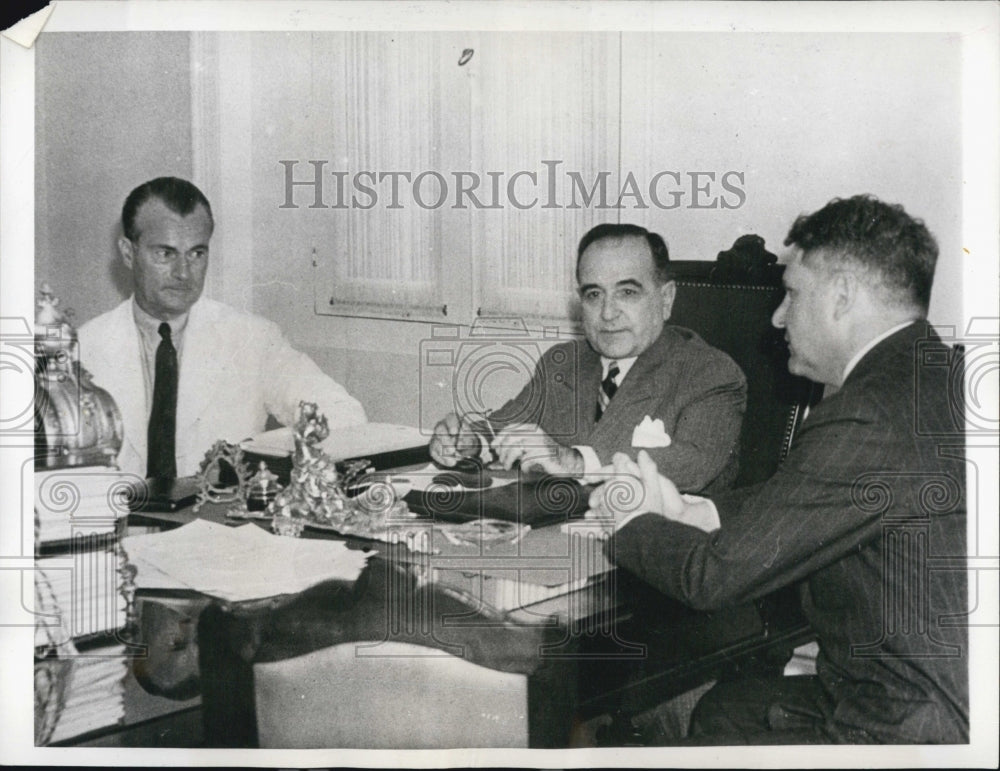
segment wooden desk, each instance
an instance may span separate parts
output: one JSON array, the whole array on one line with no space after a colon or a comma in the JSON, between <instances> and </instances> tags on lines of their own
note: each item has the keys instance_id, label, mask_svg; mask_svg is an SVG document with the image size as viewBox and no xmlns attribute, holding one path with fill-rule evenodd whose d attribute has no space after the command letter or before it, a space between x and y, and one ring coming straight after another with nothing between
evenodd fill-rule
<instances>
[{"instance_id":1,"label":"wooden desk","mask_svg":"<svg viewBox=\"0 0 1000 771\"><path fill-rule=\"evenodd\" d=\"M289 659L339 643L406 642L447 651L488 669L523 675L527 680L528 743L536 747L566 747L575 711L577 662L572 638L567 633L567 614L588 605L568 602L565 596L550 598L542 611L533 611L531 602L517 608L517 613L499 611L482 599L483 573L541 574L548 576L572 573L571 536L555 528L534 532L516 544L493 544L485 549L451 547L442 554L411 554L403 545L343 538L323 530L305 529L304 537L346 540L350 547L369 549L375 553L354 585L326 581L296 596L229 605L217 601L203 611L197 623L205 741L207 746L254 747L257 743L252 671L254 664ZM225 506L204 505L197 515L190 509L173 512L131 514L130 525L174 528L198 518L244 526L241 520L227 520ZM607 593L599 579L578 594L596 605Z\"/></svg>"},{"instance_id":2,"label":"wooden desk","mask_svg":"<svg viewBox=\"0 0 1000 771\"><path fill-rule=\"evenodd\" d=\"M657 593L622 571L602 574L574 591L498 609L484 600L479 570L574 570L571 547L550 549L570 536L556 526L535 534L529 548L470 555L414 555L397 545L347 539L350 545L376 551L354 587L327 581L295 597L231 606L213 602L198 620L205 742L209 746L251 747L257 744L252 665L291 658L341 642L402 641L453 651L474 662L495 670L520 673L528 678L529 745L537 747L565 747L573 720L620 710L635 713L702 682L749 669L777 672L793 647L808 638L808 628L789 604L773 623L756 603L712 613L697 612ZM177 527L196 517L190 509L177 512L133 514L129 524ZM206 504L197 516L213 521L243 524L225 518L225 508ZM305 538L338 538L332 533L306 529ZM547 539L548 558L538 558L537 547Z\"/></svg>"}]
</instances>

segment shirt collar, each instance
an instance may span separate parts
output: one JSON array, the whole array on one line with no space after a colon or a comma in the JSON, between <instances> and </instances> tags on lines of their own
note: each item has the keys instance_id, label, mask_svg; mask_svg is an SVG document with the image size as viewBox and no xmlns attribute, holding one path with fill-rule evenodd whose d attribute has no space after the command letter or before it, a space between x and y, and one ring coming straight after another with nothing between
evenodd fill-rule
<instances>
[{"instance_id":1,"label":"shirt collar","mask_svg":"<svg viewBox=\"0 0 1000 771\"><path fill-rule=\"evenodd\" d=\"M132 303L133 318L138 328L143 335L150 339L159 340L158 328L163 321L154 317L142 309L138 304L133 294ZM167 322L170 326L172 338L176 338L182 335L188 321L190 311Z\"/></svg>"},{"instance_id":2,"label":"shirt collar","mask_svg":"<svg viewBox=\"0 0 1000 771\"><path fill-rule=\"evenodd\" d=\"M845 367L841 380L842 385L849 375L864 356L881 342L901 330L914 323L916 320L908 320L887 330L875 337L859 350L855 354Z\"/></svg>"},{"instance_id":3,"label":"shirt collar","mask_svg":"<svg viewBox=\"0 0 1000 771\"><path fill-rule=\"evenodd\" d=\"M611 359L601 355L602 373L602 380L606 379L611 362L616 362L619 369L619 374L616 380L617 383L621 383L638 358L637 356L619 359Z\"/></svg>"}]
</instances>

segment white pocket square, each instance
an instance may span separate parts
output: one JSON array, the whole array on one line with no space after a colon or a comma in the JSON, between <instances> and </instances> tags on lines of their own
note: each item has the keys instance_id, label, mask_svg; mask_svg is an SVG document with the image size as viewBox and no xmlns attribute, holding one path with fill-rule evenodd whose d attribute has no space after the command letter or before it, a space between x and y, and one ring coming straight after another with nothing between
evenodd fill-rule
<instances>
[{"instance_id":1,"label":"white pocket square","mask_svg":"<svg viewBox=\"0 0 1000 771\"><path fill-rule=\"evenodd\" d=\"M653 420L647 415L634 429L632 437L632 448L657 448L670 446L671 440L665 429L662 419Z\"/></svg>"}]
</instances>

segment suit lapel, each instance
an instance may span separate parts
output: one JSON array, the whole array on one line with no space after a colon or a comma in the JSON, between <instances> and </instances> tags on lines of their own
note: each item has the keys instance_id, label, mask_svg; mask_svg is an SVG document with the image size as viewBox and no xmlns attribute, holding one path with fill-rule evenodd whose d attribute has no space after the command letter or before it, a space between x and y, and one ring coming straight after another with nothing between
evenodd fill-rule
<instances>
[{"instance_id":1,"label":"suit lapel","mask_svg":"<svg viewBox=\"0 0 1000 771\"><path fill-rule=\"evenodd\" d=\"M660 336L649 349L640 355L622 382L601 419L594 427L591 439L602 438L609 440L623 431L630 433L648 411L647 406L656 402L664 388L664 379L658 371L669 362L673 338L666 326ZM594 401L599 385L601 370L598 358L598 364L594 390Z\"/></svg>"},{"instance_id":2,"label":"suit lapel","mask_svg":"<svg viewBox=\"0 0 1000 771\"><path fill-rule=\"evenodd\" d=\"M672 340L666 327L659 338L649 349L639 356L610 403L607 412L613 416L620 412L630 411L632 407L648 402L662 393L664 385L656 372L668 362Z\"/></svg>"},{"instance_id":3,"label":"suit lapel","mask_svg":"<svg viewBox=\"0 0 1000 771\"><path fill-rule=\"evenodd\" d=\"M147 411L143 356L138 332L133 315L131 298L120 305L115 325L119 330L120 350L111 341L101 352L114 361L109 370L117 373L113 394L122 417L123 425L127 427L123 441L140 458L146 458L148 416Z\"/></svg>"},{"instance_id":4,"label":"suit lapel","mask_svg":"<svg viewBox=\"0 0 1000 771\"><path fill-rule=\"evenodd\" d=\"M576 403L577 436L587 437L594 429L602 370L599 354L595 353L586 340L581 340L577 342L579 369Z\"/></svg>"},{"instance_id":5,"label":"suit lapel","mask_svg":"<svg viewBox=\"0 0 1000 771\"><path fill-rule=\"evenodd\" d=\"M597 424L591 437L592 443L600 440L614 442L624 436L631 436L632 431L645 415L653 412L652 408L663 393L665 377L658 371L670 361L670 351L673 346L673 337L665 326L663 331L653 344L636 359L601 419Z\"/></svg>"},{"instance_id":6,"label":"suit lapel","mask_svg":"<svg viewBox=\"0 0 1000 771\"><path fill-rule=\"evenodd\" d=\"M213 333L212 308L203 300L196 303L191 309L184 337L180 368L176 426L178 455L183 454L186 443L185 437L194 438L197 434L196 429L198 420L208 407L215 385L211 376L218 368L210 365L218 355ZM234 393L232 398L239 398Z\"/></svg>"}]
</instances>

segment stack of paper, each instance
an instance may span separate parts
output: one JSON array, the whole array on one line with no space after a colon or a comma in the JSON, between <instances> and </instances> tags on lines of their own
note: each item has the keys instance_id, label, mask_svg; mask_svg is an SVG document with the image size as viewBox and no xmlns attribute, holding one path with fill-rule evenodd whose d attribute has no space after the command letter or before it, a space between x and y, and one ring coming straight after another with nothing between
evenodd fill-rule
<instances>
[{"instance_id":1,"label":"stack of paper","mask_svg":"<svg viewBox=\"0 0 1000 771\"><path fill-rule=\"evenodd\" d=\"M124 645L115 645L78 654L71 661L70 672L66 686L64 706L49 742L57 742L79 736L85 733L116 724L124 719L124 678L127 672L127 661Z\"/></svg>"},{"instance_id":2,"label":"stack of paper","mask_svg":"<svg viewBox=\"0 0 1000 771\"><path fill-rule=\"evenodd\" d=\"M126 474L107 467L96 466L43 471L34 473L34 506L39 529L39 539L42 544L71 539L74 535L113 533L118 519L127 515L131 485L138 479L133 475Z\"/></svg>"},{"instance_id":3,"label":"stack of paper","mask_svg":"<svg viewBox=\"0 0 1000 771\"><path fill-rule=\"evenodd\" d=\"M128 668L124 645L120 643L79 652L76 641L101 634L112 640L111 634L125 625L125 601L120 592L121 581L116 548L117 522L126 515L136 477L101 465L36 472L34 476L34 501L38 544L48 547L35 562L36 642L41 652L57 645L59 657L67 659L64 704L49 742L58 742L119 723L124 715L123 681Z\"/></svg>"},{"instance_id":4,"label":"stack of paper","mask_svg":"<svg viewBox=\"0 0 1000 771\"><path fill-rule=\"evenodd\" d=\"M320 446L334 461L369 456L426 445L430 439L417 428L395 424L370 423L360 426L331 429L329 436ZM265 432L245 441L241 445L245 451L267 456L282 457L290 455L295 447L292 429L287 427Z\"/></svg>"},{"instance_id":5,"label":"stack of paper","mask_svg":"<svg viewBox=\"0 0 1000 771\"><path fill-rule=\"evenodd\" d=\"M127 537L122 541L131 563L137 567L136 585L143 589L188 589L230 602L244 601L300 592L325 580L355 581L363 569L369 555L349 548L341 541L303 539L273 535L251 523L237 528L198 519L179 528L165 532Z\"/></svg>"},{"instance_id":6,"label":"stack of paper","mask_svg":"<svg viewBox=\"0 0 1000 771\"><path fill-rule=\"evenodd\" d=\"M88 551L75 549L66 555L42 558L36 561L36 597L42 598L48 603L54 602L61 618L42 616L38 620L54 632L58 630L75 638L123 628L125 622L125 600L119 590L121 578L118 572L118 558L112 546L104 548Z\"/></svg>"}]
</instances>

